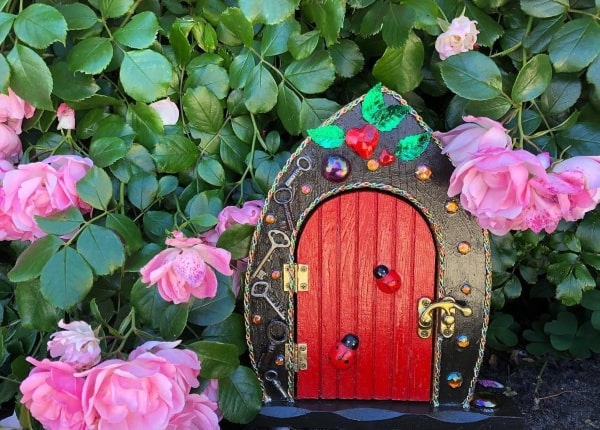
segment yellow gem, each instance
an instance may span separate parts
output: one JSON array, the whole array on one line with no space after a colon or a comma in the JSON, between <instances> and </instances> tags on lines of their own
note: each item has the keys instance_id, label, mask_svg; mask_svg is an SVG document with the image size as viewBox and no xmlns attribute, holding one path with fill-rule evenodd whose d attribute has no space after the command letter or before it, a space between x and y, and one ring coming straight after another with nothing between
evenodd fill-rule
<instances>
[{"instance_id":1,"label":"yellow gem","mask_svg":"<svg viewBox=\"0 0 600 430\"><path fill-rule=\"evenodd\" d=\"M471 250L471 246L469 242L465 241L461 241L457 246L458 252L464 255L469 253Z\"/></svg>"},{"instance_id":2,"label":"yellow gem","mask_svg":"<svg viewBox=\"0 0 600 430\"><path fill-rule=\"evenodd\" d=\"M368 170L373 172L378 170L380 166L380 165L378 161L379 160L371 159L367 161L367 168Z\"/></svg>"},{"instance_id":3,"label":"yellow gem","mask_svg":"<svg viewBox=\"0 0 600 430\"><path fill-rule=\"evenodd\" d=\"M425 181L430 179L432 175L432 172L429 166L425 165L419 165L416 170L415 173L416 178L421 181Z\"/></svg>"},{"instance_id":4,"label":"yellow gem","mask_svg":"<svg viewBox=\"0 0 600 430\"><path fill-rule=\"evenodd\" d=\"M275 223L276 219L276 217L272 214L267 214L265 217L265 221L267 224L271 224Z\"/></svg>"},{"instance_id":5,"label":"yellow gem","mask_svg":"<svg viewBox=\"0 0 600 430\"><path fill-rule=\"evenodd\" d=\"M453 200L450 200L446 202L445 207L447 213L452 214L456 213L459 209L459 205L457 201Z\"/></svg>"}]
</instances>

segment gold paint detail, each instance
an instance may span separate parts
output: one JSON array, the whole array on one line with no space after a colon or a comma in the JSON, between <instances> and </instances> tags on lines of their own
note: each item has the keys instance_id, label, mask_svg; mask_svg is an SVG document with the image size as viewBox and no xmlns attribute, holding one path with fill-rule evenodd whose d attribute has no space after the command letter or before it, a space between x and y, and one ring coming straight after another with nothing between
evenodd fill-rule
<instances>
[{"instance_id":1,"label":"gold paint detail","mask_svg":"<svg viewBox=\"0 0 600 430\"><path fill-rule=\"evenodd\" d=\"M453 336L455 330L456 316L456 308L466 317L472 316L472 309L467 306L458 305L453 297L447 296L433 304L431 299L423 296L418 302L418 335L422 338L429 338L432 334L434 323L434 317L433 312L439 309L439 330L444 338L449 338Z\"/></svg>"},{"instance_id":2,"label":"gold paint detail","mask_svg":"<svg viewBox=\"0 0 600 430\"><path fill-rule=\"evenodd\" d=\"M304 371L308 369L308 362L307 358L308 352L308 348L306 343L300 343L296 344L290 344L286 345L286 362L290 363L292 367L295 372Z\"/></svg>"},{"instance_id":3,"label":"gold paint detail","mask_svg":"<svg viewBox=\"0 0 600 430\"><path fill-rule=\"evenodd\" d=\"M423 181L429 180L430 179L432 175L432 171L430 167L426 165L422 164L418 166L417 167L415 171L415 176L418 180Z\"/></svg>"},{"instance_id":4,"label":"gold paint detail","mask_svg":"<svg viewBox=\"0 0 600 430\"><path fill-rule=\"evenodd\" d=\"M283 285L284 291L288 292L292 291L295 293L309 291L309 269L307 264L298 264L294 263L290 264L285 263L283 269Z\"/></svg>"},{"instance_id":5,"label":"gold paint detail","mask_svg":"<svg viewBox=\"0 0 600 430\"><path fill-rule=\"evenodd\" d=\"M471 250L471 245L469 242L465 241L462 241L458 243L457 248L458 252L463 255L464 255L468 254Z\"/></svg>"}]
</instances>

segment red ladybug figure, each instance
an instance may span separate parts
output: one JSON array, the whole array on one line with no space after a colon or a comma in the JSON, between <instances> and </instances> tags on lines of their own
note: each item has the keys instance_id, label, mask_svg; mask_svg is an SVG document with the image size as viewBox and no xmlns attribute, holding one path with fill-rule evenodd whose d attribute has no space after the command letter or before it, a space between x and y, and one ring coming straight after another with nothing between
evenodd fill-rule
<instances>
[{"instance_id":1,"label":"red ladybug figure","mask_svg":"<svg viewBox=\"0 0 600 430\"><path fill-rule=\"evenodd\" d=\"M383 265L379 265L374 269L373 273L376 279L376 284L379 289L384 292L391 294L397 291L401 286L401 276L394 270L390 270L387 266Z\"/></svg>"},{"instance_id":2,"label":"red ladybug figure","mask_svg":"<svg viewBox=\"0 0 600 430\"><path fill-rule=\"evenodd\" d=\"M353 366L356 361L357 350L359 343L359 337L351 333L347 333L342 339L332 346L328 355L329 361L337 370L345 370Z\"/></svg>"}]
</instances>

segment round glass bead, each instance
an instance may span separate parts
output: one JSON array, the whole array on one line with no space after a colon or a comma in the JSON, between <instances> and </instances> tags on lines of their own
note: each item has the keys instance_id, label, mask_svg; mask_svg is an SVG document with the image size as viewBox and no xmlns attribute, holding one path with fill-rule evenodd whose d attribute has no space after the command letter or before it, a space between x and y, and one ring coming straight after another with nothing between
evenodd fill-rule
<instances>
[{"instance_id":1,"label":"round glass bead","mask_svg":"<svg viewBox=\"0 0 600 430\"><path fill-rule=\"evenodd\" d=\"M466 283L462 285L461 290L462 293L467 295L471 293L472 289L472 287L467 283Z\"/></svg>"},{"instance_id":2,"label":"round glass bead","mask_svg":"<svg viewBox=\"0 0 600 430\"><path fill-rule=\"evenodd\" d=\"M459 205L457 201L455 200L448 200L445 205L445 209L447 213L452 214L456 213L459 209Z\"/></svg>"},{"instance_id":3,"label":"round glass bead","mask_svg":"<svg viewBox=\"0 0 600 430\"><path fill-rule=\"evenodd\" d=\"M278 366L283 366L285 362L285 356L282 354L278 354L275 359L275 364Z\"/></svg>"},{"instance_id":4,"label":"round glass bead","mask_svg":"<svg viewBox=\"0 0 600 430\"><path fill-rule=\"evenodd\" d=\"M429 166L423 164L418 166L417 167L415 171L415 176L418 180L423 181L429 180L432 176L432 172Z\"/></svg>"},{"instance_id":5,"label":"round glass bead","mask_svg":"<svg viewBox=\"0 0 600 430\"><path fill-rule=\"evenodd\" d=\"M255 324L260 324L262 321L262 316L258 314L254 314L253 316L252 314L252 323Z\"/></svg>"},{"instance_id":6,"label":"round glass bead","mask_svg":"<svg viewBox=\"0 0 600 430\"><path fill-rule=\"evenodd\" d=\"M338 155L330 155L323 159L322 166L322 174L324 178L332 182L341 182L345 180L349 175L351 171L351 166L349 161L345 157Z\"/></svg>"},{"instance_id":7,"label":"round glass bead","mask_svg":"<svg viewBox=\"0 0 600 430\"><path fill-rule=\"evenodd\" d=\"M265 222L268 224L272 224L276 222L276 217L272 214L267 214L265 217Z\"/></svg>"},{"instance_id":8,"label":"round glass bead","mask_svg":"<svg viewBox=\"0 0 600 430\"><path fill-rule=\"evenodd\" d=\"M380 164L378 160L372 159L371 159L367 161L367 168L368 170L373 172L378 170L380 168Z\"/></svg>"},{"instance_id":9,"label":"round glass bead","mask_svg":"<svg viewBox=\"0 0 600 430\"><path fill-rule=\"evenodd\" d=\"M462 374L459 372L452 372L447 375L446 380L449 386L454 389L460 388L462 386L463 380Z\"/></svg>"},{"instance_id":10,"label":"round glass bead","mask_svg":"<svg viewBox=\"0 0 600 430\"><path fill-rule=\"evenodd\" d=\"M485 409L494 408L498 407L498 400L497 396L492 393L486 392L478 392L475 393L471 402L471 405L475 407Z\"/></svg>"},{"instance_id":11,"label":"round glass bead","mask_svg":"<svg viewBox=\"0 0 600 430\"><path fill-rule=\"evenodd\" d=\"M280 279L281 275L281 272L278 270L274 270L271 274L271 278L274 280L276 280Z\"/></svg>"},{"instance_id":12,"label":"round glass bead","mask_svg":"<svg viewBox=\"0 0 600 430\"><path fill-rule=\"evenodd\" d=\"M469 346L470 342L470 341L467 335L463 334L461 335L459 335L456 340L457 346L460 348L466 348Z\"/></svg>"},{"instance_id":13,"label":"round glass bead","mask_svg":"<svg viewBox=\"0 0 600 430\"><path fill-rule=\"evenodd\" d=\"M309 184L305 184L301 186L301 193L305 195L310 194L312 191L312 186Z\"/></svg>"},{"instance_id":14,"label":"round glass bead","mask_svg":"<svg viewBox=\"0 0 600 430\"><path fill-rule=\"evenodd\" d=\"M462 241L458 243L457 248L459 253L464 255L468 254L471 250L471 246L469 242L465 241Z\"/></svg>"}]
</instances>

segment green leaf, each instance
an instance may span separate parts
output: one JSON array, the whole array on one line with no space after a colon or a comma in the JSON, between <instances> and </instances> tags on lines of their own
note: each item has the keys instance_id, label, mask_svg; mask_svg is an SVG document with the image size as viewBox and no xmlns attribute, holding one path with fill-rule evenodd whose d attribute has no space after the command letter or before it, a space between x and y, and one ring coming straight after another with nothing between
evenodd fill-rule
<instances>
[{"instance_id":1,"label":"green leaf","mask_svg":"<svg viewBox=\"0 0 600 430\"><path fill-rule=\"evenodd\" d=\"M465 2L466 7L465 14L472 20L477 21L477 27L480 31L477 37L477 44L488 47L492 47L493 45L504 32L503 27L496 22L496 20L491 18L487 13L475 6L469 1Z\"/></svg>"},{"instance_id":2,"label":"green leaf","mask_svg":"<svg viewBox=\"0 0 600 430\"><path fill-rule=\"evenodd\" d=\"M81 302L92 288L93 278L92 270L80 254L70 247L65 247L52 256L42 271L40 279L41 283L41 293L51 305L55 306L62 309L67 309Z\"/></svg>"},{"instance_id":3,"label":"green leaf","mask_svg":"<svg viewBox=\"0 0 600 430\"><path fill-rule=\"evenodd\" d=\"M568 148L567 152L572 156L581 155L593 155L597 153L597 149L600 142L600 123L589 121L580 122L571 127L566 130L562 131L558 134L557 138L560 143L561 147ZM579 237L583 245L584 242L589 243L585 238Z\"/></svg>"},{"instance_id":4,"label":"green leaf","mask_svg":"<svg viewBox=\"0 0 600 430\"><path fill-rule=\"evenodd\" d=\"M390 3L388 11L383 18L382 36L388 47L393 48L399 48L406 43L415 24L416 16L415 10L407 5L403 4L396 4Z\"/></svg>"},{"instance_id":5,"label":"green leaf","mask_svg":"<svg viewBox=\"0 0 600 430\"><path fill-rule=\"evenodd\" d=\"M231 259L241 259L248 256L250 245L255 228L255 226L247 224L235 224L226 229L220 236L217 242L216 247L228 250L231 254Z\"/></svg>"},{"instance_id":6,"label":"green leaf","mask_svg":"<svg viewBox=\"0 0 600 430\"><path fill-rule=\"evenodd\" d=\"M52 77L54 83L53 94L59 98L66 101L78 101L86 99L94 95L100 88L92 76L83 74L78 72L73 72L65 61L58 61L50 66Z\"/></svg>"},{"instance_id":7,"label":"green leaf","mask_svg":"<svg viewBox=\"0 0 600 430\"><path fill-rule=\"evenodd\" d=\"M46 110L53 110L53 106L50 97L53 85L52 77L49 69L45 62L36 52L29 48L16 43L6 58L10 66L11 71L10 80L10 86L22 99L26 100L35 107Z\"/></svg>"},{"instance_id":8,"label":"green leaf","mask_svg":"<svg viewBox=\"0 0 600 430\"><path fill-rule=\"evenodd\" d=\"M335 78L335 68L331 57L327 51L321 50L315 52L305 59L293 61L285 70L284 75L298 90L308 94L313 94L325 91L333 82ZM276 85L274 81L275 88L276 90Z\"/></svg>"},{"instance_id":9,"label":"green leaf","mask_svg":"<svg viewBox=\"0 0 600 430\"><path fill-rule=\"evenodd\" d=\"M155 176L147 173L139 173L132 176L127 187L127 195L131 203L137 208L141 210L145 209L153 203L156 197L158 186L158 182Z\"/></svg>"},{"instance_id":10,"label":"green leaf","mask_svg":"<svg viewBox=\"0 0 600 430\"><path fill-rule=\"evenodd\" d=\"M4 56L0 56L0 92L7 94L10 82L10 67Z\"/></svg>"},{"instance_id":11,"label":"green leaf","mask_svg":"<svg viewBox=\"0 0 600 430\"><path fill-rule=\"evenodd\" d=\"M132 287L130 295L130 302L135 309L136 313L141 319L145 323L156 329L160 327L165 314L171 304L162 299L156 286L147 287L140 279Z\"/></svg>"},{"instance_id":12,"label":"green leaf","mask_svg":"<svg viewBox=\"0 0 600 430\"><path fill-rule=\"evenodd\" d=\"M222 67L213 64L209 64L202 67L200 67L191 72L186 82L186 88L193 87L204 86L211 90L216 95L218 99L224 99L229 93L230 87L229 76L226 69Z\"/></svg>"},{"instance_id":13,"label":"green leaf","mask_svg":"<svg viewBox=\"0 0 600 430\"><path fill-rule=\"evenodd\" d=\"M254 36L254 32L252 24L246 17L246 16L241 9L234 7L229 7L221 14L220 23L226 27L236 37L246 46L248 47L252 46Z\"/></svg>"},{"instance_id":14,"label":"green leaf","mask_svg":"<svg viewBox=\"0 0 600 430\"><path fill-rule=\"evenodd\" d=\"M543 112L549 115L555 115L560 114L566 111L574 105L580 97L582 88L581 81L576 75L570 74L555 74L552 79L551 83L543 94L540 99L540 106Z\"/></svg>"},{"instance_id":15,"label":"green leaf","mask_svg":"<svg viewBox=\"0 0 600 430\"><path fill-rule=\"evenodd\" d=\"M16 16L12 14L0 12L0 43L3 43L6 37L12 29L14 21Z\"/></svg>"},{"instance_id":16,"label":"green leaf","mask_svg":"<svg viewBox=\"0 0 600 430\"><path fill-rule=\"evenodd\" d=\"M554 34L558 29L562 27L564 19L563 15L559 15L552 18L540 20L533 28L531 32L526 37L523 42L523 46L527 49L527 51L535 54L540 53L546 50Z\"/></svg>"},{"instance_id":17,"label":"green leaf","mask_svg":"<svg viewBox=\"0 0 600 430\"><path fill-rule=\"evenodd\" d=\"M14 31L16 36L22 41L34 48L40 49L44 49L54 42L58 41L64 45L67 33L67 22L61 13L53 7L43 4L32 4L27 7L18 14L14 22Z\"/></svg>"},{"instance_id":18,"label":"green leaf","mask_svg":"<svg viewBox=\"0 0 600 430\"><path fill-rule=\"evenodd\" d=\"M93 166L84 177L78 182L76 187L80 198L86 203L93 207L93 208L106 210L112 197L112 183L107 173L97 166Z\"/></svg>"},{"instance_id":19,"label":"green leaf","mask_svg":"<svg viewBox=\"0 0 600 430\"><path fill-rule=\"evenodd\" d=\"M503 290L504 295L508 299L516 299L521 296L522 288L521 283L518 277L512 276L508 282L504 285Z\"/></svg>"},{"instance_id":20,"label":"green leaf","mask_svg":"<svg viewBox=\"0 0 600 430\"><path fill-rule=\"evenodd\" d=\"M109 39L101 37L90 37L78 42L71 50L67 57L67 61L71 70L78 71L88 74L98 74L107 68L113 56L113 49Z\"/></svg>"},{"instance_id":21,"label":"green leaf","mask_svg":"<svg viewBox=\"0 0 600 430\"><path fill-rule=\"evenodd\" d=\"M159 180L159 186L158 190L157 197L163 197L168 195L177 190L179 184L179 180L175 176L168 175L162 176Z\"/></svg>"},{"instance_id":22,"label":"green leaf","mask_svg":"<svg viewBox=\"0 0 600 430\"><path fill-rule=\"evenodd\" d=\"M277 115L285 128L291 135L297 135L301 133L300 122L301 101L294 91L287 87L283 81L279 86L276 109Z\"/></svg>"},{"instance_id":23,"label":"green leaf","mask_svg":"<svg viewBox=\"0 0 600 430\"><path fill-rule=\"evenodd\" d=\"M313 30L302 34L296 33L292 34L288 42L288 48L294 59L298 60L303 59L311 55L314 51L317 46L319 39L319 32Z\"/></svg>"},{"instance_id":24,"label":"green leaf","mask_svg":"<svg viewBox=\"0 0 600 430\"><path fill-rule=\"evenodd\" d=\"M353 40L343 39L337 44L330 47L329 51L337 74L345 78L349 78L355 75L362 70L364 63L364 58L358 46Z\"/></svg>"},{"instance_id":25,"label":"green leaf","mask_svg":"<svg viewBox=\"0 0 600 430\"><path fill-rule=\"evenodd\" d=\"M419 157L426 149L431 139L431 133L429 132L402 137L396 147L395 153L398 158L403 161L410 161Z\"/></svg>"},{"instance_id":26,"label":"green leaf","mask_svg":"<svg viewBox=\"0 0 600 430\"><path fill-rule=\"evenodd\" d=\"M409 92L417 87L422 80L422 76L420 70L423 65L424 55L424 48L421 39L412 32L411 32L407 41L404 45L398 48L394 48L388 47L381 58L375 64L373 68L373 76L385 85L394 90L401 93Z\"/></svg>"},{"instance_id":27,"label":"green leaf","mask_svg":"<svg viewBox=\"0 0 600 430\"><path fill-rule=\"evenodd\" d=\"M364 10L360 17L359 35L365 38L378 34L382 30L383 22L383 18L387 12L387 5L382 0L378 0L369 8Z\"/></svg>"},{"instance_id":28,"label":"green leaf","mask_svg":"<svg viewBox=\"0 0 600 430\"><path fill-rule=\"evenodd\" d=\"M106 227L114 231L118 234L125 245L126 253L129 255L141 248L144 244L144 242L140 231L137 225L126 215L115 213L111 213L107 215L106 222Z\"/></svg>"},{"instance_id":29,"label":"green leaf","mask_svg":"<svg viewBox=\"0 0 600 430\"><path fill-rule=\"evenodd\" d=\"M77 230L84 221L83 217L78 208L72 206L67 209L56 213L46 217L35 216L36 223L46 233L60 236L71 233Z\"/></svg>"},{"instance_id":30,"label":"green leaf","mask_svg":"<svg viewBox=\"0 0 600 430\"><path fill-rule=\"evenodd\" d=\"M566 278L561 281L557 286L556 293L556 299L560 300L564 305L571 306L580 303L582 296L583 291L586 287L584 282L576 278L573 274L569 274Z\"/></svg>"},{"instance_id":31,"label":"green leaf","mask_svg":"<svg viewBox=\"0 0 600 430\"><path fill-rule=\"evenodd\" d=\"M205 158L198 163L197 170L199 177L206 182L212 185L217 186L223 186L225 183L225 171L222 165L215 159Z\"/></svg>"},{"instance_id":32,"label":"green leaf","mask_svg":"<svg viewBox=\"0 0 600 430\"><path fill-rule=\"evenodd\" d=\"M96 14L89 6L79 3L74 3L72 4L59 4L55 6L64 17L67 23L68 30L83 30L91 28L98 22L98 18Z\"/></svg>"},{"instance_id":33,"label":"green leaf","mask_svg":"<svg viewBox=\"0 0 600 430\"><path fill-rule=\"evenodd\" d=\"M600 56L598 56L591 64L588 68L586 74L586 78L587 82L593 85L595 94L598 95L600 94Z\"/></svg>"},{"instance_id":34,"label":"green leaf","mask_svg":"<svg viewBox=\"0 0 600 430\"><path fill-rule=\"evenodd\" d=\"M481 53L474 51L454 55L441 62L440 67L443 79L450 90L462 97L472 100L484 100L493 98L501 95L502 85L502 79L500 70L493 61Z\"/></svg>"},{"instance_id":35,"label":"green leaf","mask_svg":"<svg viewBox=\"0 0 600 430\"><path fill-rule=\"evenodd\" d=\"M303 130L311 128L316 128L328 118L340 109L340 105L333 101L325 98L316 98L310 99L304 98L301 103L300 118L300 128Z\"/></svg>"},{"instance_id":36,"label":"green leaf","mask_svg":"<svg viewBox=\"0 0 600 430\"><path fill-rule=\"evenodd\" d=\"M111 18L118 18L124 15L132 8L134 4L134 0L94 0L89 2L95 7L99 9L104 17Z\"/></svg>"},{"instance_id":37,"label":"green leaf","mask_svg":"<svg viewBox=\"0 0 600 430\"><path fill-rule=\"evenodd\" d=\"M159 28L159 24L155 14L149 11L144 11L133 16L133 18L123 27L114 32L113 35L116 41L131 48L140 49L147 48L155 41Z\"/></svg>"},{"instance_id":38,"label":"green leaf","mask_svg":"<svg viewBox=\"0 0 600 430\"><path fill-rule=\"evenodd\" d=\"M231 315L221 322L206 327L202 333L202 339L207 341L220 342L234 344L238 350L238 355L242 354L246 351L247 347L244 322L243 316L237 313L232 313Z\"/></svg>"},{"instance_id":39,"label":"green leaf","mask_svg":"<svg viewBox=\"0 0 600 430\"><path fill-rule=\"evenodd\" d=\"M306 1L302 2L302 7L303 13L308 13L314 21L318 30L328 46L334 46L338 41L338 37L343 25L346 12L345 1L333 0L324 0L320 1Z\"/></svg>"},{"instance_id":40,"label":"green leaf","mask_svg":"<svg viewBox=\"0 0 600 430\"><path fill-rule=\"evenodd\" d=\"M195 128L201 131L216 134L222 126L224 119L223 109L219 101L212 91L205 87L196 87L198 88L188 89L183 96L182 102L184 111L190 124Z\"/></svg>"},{"instance_id":41,"label":"green leaf","mask_svg":"<svg viewBox=\"0 0 600 430\"><path fill-rule=\"evenodd\" d=\"M549 57L544 54L540 54L531 58L521 69L518 74L512 89L511 97L516 103L520 103L532 100L541 95L547 88L550 84L552 77L552 66Z\"/></svg>"},{"instance_id":42,"label":"green leaf","mask_svg":"<svg viewBox=\"0 0 600 430\"><path fill-rule=\"evenodd\" d=\"M161 317L159 321L159 331L162 338L169 341L177 340L181 335L186 326L189 308L189 303L173 304L169 303L161 314Z\"/></svg>"},{"instance_id":43,"label":"green leaf","mask_svg":"<svg viewBox=\"0 0 600 430\"><path fill-rule=\"evenodd\" d=\"M500 96L492 99L482 101L478 100L469 100L466 104L464 112L474 116L483 116L497 120L503 117L508 111L512 105L510 100L504 96ZM537 128L537 126L530 132L533 133ZM539 115L535 117L539 119Z\"/></svg>"},{"instance_id":44,"label":"green leaf","mask_svg":"<svg viewBox=\"0 0 600 430\"><path fill-rule=\"evenodd\" d=\"M230 66L229 75L230 84L232 88L241 88L245 86L247 81L255 66L254 56L251 51L245 48L233 59Z\"/></svg>"},{"instance_id":45,"label":"green leaf","mask_svg":"<svg viewBox=\"0 0 600 430\"><path fill-rule=\"evenodd\" d=\"M39 276L43 268L51 257L59 248L64 242L57 237L52 235L47 235L31 243L18 257L14 266L8 273L9 280L13 282L21 282L33 280Z\"/></svg>"},{"instance_id":46,"label":"green leaf","mask_svg":"<svg viewBox=\"0 0 600 430\"><path fill-rule=\"evenodd\" d=\"M544 326L544 331L549 334L552 345L556 350L561 351L567 350L571 345L577 331L577 319L571 312L559 312L557 319L547 322Z\"/></svg>"},{"instance_id":47,"label":"green leaf","mask_svg":"<svg viewBox=\"0 0 600 430\"><path fill-rule=\"evenodd\" d=\"M279 24L265 26L263 30L260 48L261 53L263 57L278 55L287 52L288 48L288 40L293 33L298 33L300 30L300 26L299 22L293 19L289 19Z\"/></svg>"},{"instance_id":48,"label":"green leaf","mask_svg":"<svg viewBox=\"0 0 600 430\"><path fill-rule=\"evenodd\" d=\"M588 66L596 57L600 52L600 46L597 42L600 38L600 25L592 17L586 17L566 22L553 36L551 42L548 48L548 52L553 65L557 72L577 72Z\"/></svg>"},{"instance_id":49,"label":"green leaf","mask_svg":"<svg viewBox=\"0 0 600 430\"><path fill-rule=\"evenodd\" d=\"M187 64L191 56L192 48L185 31L186 23L179 20L176 20L171 27L169 34L169 41L173 49L173 52L178 65L183 66Z\"/></svg>"},{"instance_id":50,"label":"green leaf","mask_svg":"<svg viewBox=\"0 0 600 430\"><path fill-rule=\"evenodd\" d=\"M156 144L158 140L164 133L164 126L161 118L153 108L143 103L138 103L136 104L130 104L128 111L128 119L137 135L137 141L149 149L153 148Z\"/></svg>"},{"instance_id":51,"label":"green leaf","mask_svg":"<svg viewBox=\"0 0 600 430\"><path fill-rule=\"evenodd\" d=\"M239 0L239 6L245 16L249 18L253 23L274 24L282 22L293 15L297 6L298 6L299 0L281 0L274 2L267 0Z\"/></svg>"},{"instance_id":52,"label":"green leaf","mask_svg":"<svg viewBox=\"0 0 600 430\"><path fill-rule=\"evenodd\" d=\"M155 161L159 172L168 173L177 173L182 172L194 165L199 154L200 153L196 144L186 137L182 135L168 135L162 137L157 144L152 157Z\"/></svg>"},{"instance_id":53,"label":"green leaf","mask_svg":"<svg viewBox=\"0 0 600 430\"><path fill-rule=\"evenodd\" d=\"M344 130L340 127L336 125L328 125L313 129L308 129L307 133L315 143L322 147L326 149L331 149L340 147L344 142L345 138L345 134Z\"/></svg>"},{"instance_id":54,"label":"green leaf","mask_svg":"<svg viewBox=\"0 0 600 430\"><path fill-rule=\"evenodd\" d=\"M565 13L569 7L569 0L521 0L520 2L522 10L528 15L539 18L547 18Z\"/></svg>"},{"instance_id":55,"label":"green leaf","mask_svg":"<svg viewBox=\"0 0 600 430\"><path fill-rule=\"evenodd\" d=\"M600 215L594 212L587 215L579 224L576 231L576 236L580 241L583 250L595 253L600 253Z\"/></svg>"},{"instance_id":56,"label":"green leaf","mask_svg":"<svg viewBox=\"0 0 600 430\"><path fill-rule=\"evenodd\" d=\"M279 172L281 170L279 164L272 160L265 160L260 163L257 167L255 171L255 180L264 194L267 194Z\"/></svg>"},{"instance_id":57,"label":"green leaf","mask_svg":"<svg viewBox=\"0 0 600 430\"><path fill-rule=\"evenodd\" d=\"M253 69L249 76L244 89L244 103L248 110L253 113L266 113L273 109L277 101L277 85L273 77L267 68L261 64L257 64Z\"/></svg>"},{"instance_id":58,"label":"green leaf","mask_svg":"<svg viewBox=\"0 0 600 430\"><path fill-rule=\"evenodd\" d=\"M231 278L224 282L224 277L217 273L217 277L220 281L216 296L212 298L194 300L188 319L193 324L201 326L207 326L218 323L224 320L231 314L235 307L235 297L231 289Z\"/></svg>"},{"instance_id":59,"label":"green leaf","mask_svg":"<svg viewBox=\"0 0 600 430\"><path fill-rule=\"evenodd\" d=\"M199 359L202 364L202 374L204 379L221 378L226 378L233 374L233 373L239 365L239 361L236 346L231 344L225 343L205 341L200 341L187 345L187 348L193 350L197 354Z\"/></svg>"},{"instance_id":60,"label":"green leaf","mask_svg":"<svg viewBox=\"0 0 600 430\"><path fill-rule=\"evenodd\" d=\"M19 283L15 289L15 302L20 319L20 325L25 328L38 330L44 332L51 332L56 330L59 314L58 310L43 297L37 283Z\"/></svg>"},{"instance_id":61,"label":"green leaf","mask_svg":"<svg viewBox=\"0 0 600 430\"><path fill-rule=\"evenodd\" d=\"M219 380L218 404L226 419L230 422L244 424L250 422L258 413L262 406L261 395L262 397L262 391L256 375L247 367L239 366L230 377Z\"/></svg>"},{"instance_id":62,"label":"green leaf","mask_svg":"<svg viewBox=\"0 0 600 430\"><path fill-rule=\"evenodd\" d=\"M168 91L173 75L173 70L171 64L163 55L151 50L146 49L144 50L125 52L119 75L119 79L126 93L136 100L144 103L151 102L168 95Z\"/></svg>"},{"instance_id":63,"label":"green leaf","mask_svg":"<svg viewBox=\"0 0 600 430\"><path fill-rule=\"evenodd\" d=\"M104 138L94 139L90 145L89 152L90 157L94 162L95 166L103 168L111 165L118 160L119 160L126 156L129 148L123 139L116 137L102 137Z\"/></svg>"},{"instance_id":64,"label":"green leaf","mask_svg":"<svg viewBox=\"0 0 600 430\"><path fill-rule=\"evenodd\" d=\"M220 136L219 152L221 159L226 167L240 174L242 174L246 168L246 164L245 161L247 156L251 149L250 146L241 141L235 134L230 123L221 131Z\"/></svg>"},{"instance_id":65,"label":"green leaf","mask_svg":"<svg viewBox=\"0 0 600 430\"><path fill-rule=\"evenodd\" d=\"M87 261L97 275L107 275L112 273L116 270L121 267L125 259L125 254L123 245L119 238L115 233L108 229L100 226L91 224L82 231L77 241L77 250Z\"/></svg>"}]
</instances>

